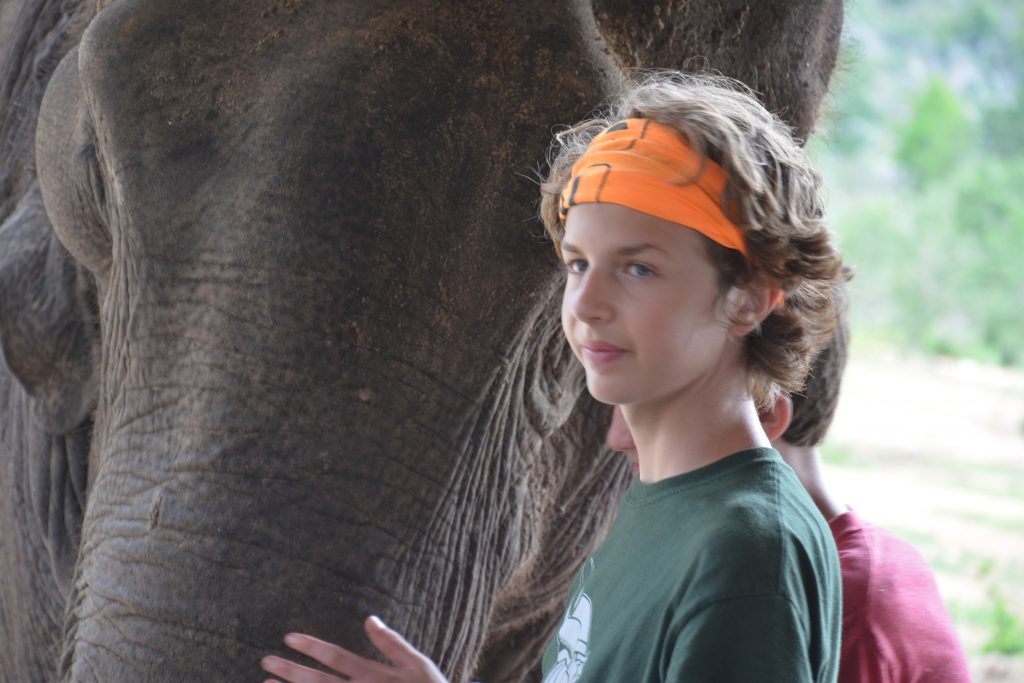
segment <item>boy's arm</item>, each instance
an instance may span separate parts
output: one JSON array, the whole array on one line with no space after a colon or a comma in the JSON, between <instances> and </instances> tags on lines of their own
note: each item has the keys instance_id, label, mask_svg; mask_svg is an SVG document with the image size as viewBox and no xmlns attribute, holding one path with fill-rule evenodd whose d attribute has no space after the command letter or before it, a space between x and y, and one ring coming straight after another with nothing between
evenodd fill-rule
<instances>
[{"instance_id":1,"label":"boy's arm","mask_svg":"<svg viewBox=\"0 0 1024 683\"><path fill-rule=\"evenodd\" d=\"M303 634L288 634L285 639L286 645L319 662L345 678L332 675L274 656L265 657L260 664L266 671L290 683L342 683L346 681L360 683L449 683L431 660L413 647L400 635L386 626L377 617L369 617L365 623L366 632L373 645L395 665L390 666L361 657L343 648Z\"/></svg>"},{"instance_id":2,"label":"boy's arm","mask_svg":"<svg viewBox=\"0 0 1024 683\"><path fill-rule=\"evenodd\" d=\"M728 683L746 683L750 681L786 681L790 683L814 683L819 680L810 660L809 644L805 628L794 606L782 595L771 594L714 601L689 618L675 632L666 634L669 648L665 681L712 681ZM839 653L825 647L825 655L837 658L831 667L833 681Z\"/></svg>"}]
</instances>

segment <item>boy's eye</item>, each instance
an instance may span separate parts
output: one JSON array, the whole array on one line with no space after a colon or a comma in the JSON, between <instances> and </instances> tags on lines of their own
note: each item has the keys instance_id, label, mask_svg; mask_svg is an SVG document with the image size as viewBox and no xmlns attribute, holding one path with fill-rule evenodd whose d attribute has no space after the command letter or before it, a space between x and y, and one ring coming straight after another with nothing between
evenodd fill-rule
<instances>
[{"instance_id":1,"label":"boy's eye","mask_svg":"<svg viewBox=\"0 0 1024 683\"><path fill-rule=\"evenodd\" d=\"M569 273L581 274L586 271L588 263L581 259L572 259L565 264Z\"/></svg>"},{"instance_id":2,"label":"boy's eye","mask_svg":"<svg viewBox=\"0 0 1024 683\"><path fill-rule=\"evenodd\" d=\"M650 268L642 264L637 263L633 263L628 265L628 272L632 275L644 278L654 276L654 271Z\"/></svg>"}]
</instances>

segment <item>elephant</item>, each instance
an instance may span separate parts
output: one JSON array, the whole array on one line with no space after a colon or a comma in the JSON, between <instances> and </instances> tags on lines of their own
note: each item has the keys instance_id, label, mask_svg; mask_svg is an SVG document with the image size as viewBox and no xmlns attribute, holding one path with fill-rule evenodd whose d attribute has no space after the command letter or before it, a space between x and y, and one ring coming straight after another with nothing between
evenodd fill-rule
<instances>
[{"instance_id":1,"label":"elephant","mask_svg":"<svg viewBox=\"0 0 1024 683\"><path fill-rule=\"evenodd\" d=\"M259 680L259 661L290 629L311 632L369 654L359 623L374 612L432 657L454 682L473 676L490 683L536 679L541 651L563 611L569 582L608 529L629 479L627 463L602 444L610 411L587 396L581 371L561 338L558 316L562 271L535 218L537 173L553 128L583 118L638 67L713 69L747 83L805 139L812 131L835 64L843 22L842 0L686 1L404 2L325 0L3 0L0 5L0 350L0 676L3 681L112 681Z\"/></svg>"}]
</instances>

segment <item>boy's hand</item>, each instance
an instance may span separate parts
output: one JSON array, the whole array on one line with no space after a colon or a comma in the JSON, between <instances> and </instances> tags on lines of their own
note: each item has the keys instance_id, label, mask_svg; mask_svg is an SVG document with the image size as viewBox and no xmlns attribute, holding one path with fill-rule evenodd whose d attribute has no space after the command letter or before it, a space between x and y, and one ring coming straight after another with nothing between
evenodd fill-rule
<instances>
[{"instance_id":1,"label":"boy's hand","mask_svg":"<svg viewBox=\"0 0 1024 683\"><path fill-rule=\"evenodd\" d=\"M448 683L432 661L414 648L401 636L387 627L376 617L370 616L365 623L366 633L374 646L395 665L391 666L363 658L345 649L306 635L292 633L285 636L285 643L290 647L318 661L343 677L334 676L275 656L265 657L260 664L265 670L290 683L342 683L346 681L357 683ZM270 678L266 683L280 683Z\"/></svg>"}]
</instances>

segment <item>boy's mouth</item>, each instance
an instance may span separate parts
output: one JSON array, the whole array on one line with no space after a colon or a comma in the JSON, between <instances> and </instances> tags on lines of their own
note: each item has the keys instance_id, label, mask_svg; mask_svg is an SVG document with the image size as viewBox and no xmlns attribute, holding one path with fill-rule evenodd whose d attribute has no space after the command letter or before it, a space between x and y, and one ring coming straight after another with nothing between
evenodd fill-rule
<instances>
[{"instance_id":1,"label":"boy's mouth","mask_svg":"<svg viewBox=\"0 0 1024 683\"><path fill-rule=\"evenodd\" d=\"M627 351L614 345L603 342L598 342L585 342L581 347L583 354L587 361L593 364L601 364L611 362L623 356Z\"/></svg>"}]
</instances>

